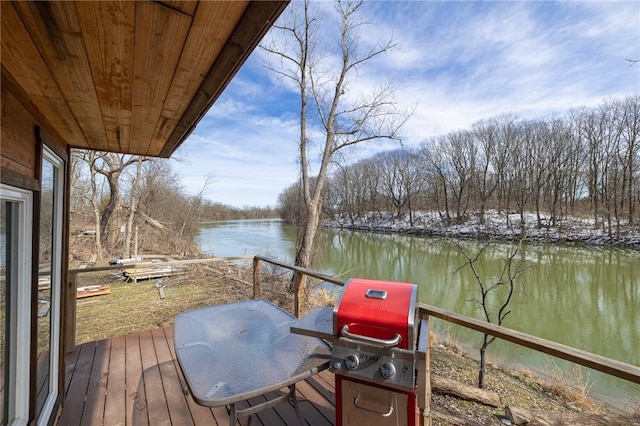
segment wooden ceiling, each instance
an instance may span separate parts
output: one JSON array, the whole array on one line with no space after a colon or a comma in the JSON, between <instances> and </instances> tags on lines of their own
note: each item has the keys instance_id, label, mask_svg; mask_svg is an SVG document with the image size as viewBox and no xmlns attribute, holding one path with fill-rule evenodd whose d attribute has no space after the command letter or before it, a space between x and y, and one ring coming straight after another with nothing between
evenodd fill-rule
<instances>
[{"instance_id":1,"label":"wooden ceiling","mask_svg":"<svg viewBox=\"0 0 640 426\"><path fill-rule=\"evenodd\" d=\"M168 157L184 140L220 94L286 6L288 1L143 1L103 1L1 2L2 74L8 73L46 120L70 146L79 148L154 156Z\"/></svg>"}]
</instances>

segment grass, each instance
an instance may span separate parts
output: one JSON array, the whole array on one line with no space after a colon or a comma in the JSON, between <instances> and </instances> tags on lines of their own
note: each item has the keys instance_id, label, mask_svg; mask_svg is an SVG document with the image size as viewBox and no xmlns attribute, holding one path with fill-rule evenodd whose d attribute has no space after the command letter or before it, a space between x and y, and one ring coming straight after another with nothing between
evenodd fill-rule
<instances>
[{"instance_id":1,"label":"grass","mask_svg":"<svg viewBox=\"0 0 640 426\"><path fill-rule=\"evenodd\" d=\"M175 279L169 278L141 281L136 284L123 282L109 272L81 274L79 286L102 284L110 284L112 294L79 299L77 307L77 327L76 340L77 344L128 334L135 331L167 326L173 323L176 315L182 312L209 306L251 299L253 292L252 284L245 280L250 272L225 265L218 265L214 267L189 267L186 275ZM286 296L282 297L272 298L274 284L263 283L263 297L281 306L287 303ZM164 300L160 296L160 292L157 286L159 282L164 285ZM236 271L232 274L227 274L227 270Z\"/></svg>"},{"instance_id":2,"label":"grass","mask_svg":"<svg viewBox=\"0 0 640 426\"><path fill-rule=\"evenodd\" d=\"M445 333L441 334L433 333L433 331L430 335L430 340L431 346L440 346L457 355L466 356L467 354L462 347L455 341L454 341L450 335Z\"/></svg>"},{"instance_id":3,"label":"grass","mask_svg":"<svg viewBox=\"0 0 640 426\"><path fill-rule=\"evenodd\" d=\"M572 369L562 369L554 362L550 362L545 371L547 379L541 381L541 386L546 390L572 406L584 412L595 414L601 411L601 406L589 396L594 384L589 374L584 375L582 368L578 365L574 364Z\"/></svg>"},{"instance_id":4,"label":"grass","mask_svg":"<svg viewBox=\"0 0 640 426\"><path fill-rule=\"evenodd\" d=\"M174 278L169 278L140 281L136 284L123 282L111 272L102 272L79 274L79 286L110 284L111 294L84 298L77 301L77 325L76 340L77 344L128 334L136 331L171 325L179 313L208 306L235 302L253 298L252 271L250 266L239 267L228 262L205 266L199 265L189 266L185 275ZM290 283L290 274L262 274L261 298L267 300L288 311L293 313L294 295L286 290ZM317 306L333 306L335 302L335 294L309 281L305 308L307 312ZM159 283L164 285L164 299L160 298Z\"/></svg>"},{"instance_id":5,"label":"grass","mask_svg":"<svg viewBox=\"0 0 640 426\"><path fill-rule=\"evenodd\" d=\"M640 396L634 399L631 403L632 408L631 411L630 409L632 418L640 419Z\"/></svg>"}]
</instances>

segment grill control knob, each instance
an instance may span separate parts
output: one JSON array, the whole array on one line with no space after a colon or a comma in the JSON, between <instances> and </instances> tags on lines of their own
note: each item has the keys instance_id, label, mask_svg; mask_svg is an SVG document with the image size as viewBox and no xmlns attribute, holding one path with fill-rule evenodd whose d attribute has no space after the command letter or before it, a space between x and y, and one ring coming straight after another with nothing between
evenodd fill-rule
<instances>
[{"instance_id":1,"label":"grill control knob","mask_svg":"<svg viewBox=\"0 0 640 426\"><path fill-rule=\"evenodd\" d=\"M354 354L350 354L345 357L344 363L345 367L349 370L353 370L357 368L359 364L359 358Z\"/></svg>"},{"instance_id":2,"label":"grill control knob","mask_svg":"<svg viewBox=\"0 0 640 426\"><path fill-rule=\"evenodd\" d=\"M389 379L395 375L396 371L396 369L392 362L387 361L382 364L380 368L380 373L384 379Z\"/></svg>"}]
</instances>

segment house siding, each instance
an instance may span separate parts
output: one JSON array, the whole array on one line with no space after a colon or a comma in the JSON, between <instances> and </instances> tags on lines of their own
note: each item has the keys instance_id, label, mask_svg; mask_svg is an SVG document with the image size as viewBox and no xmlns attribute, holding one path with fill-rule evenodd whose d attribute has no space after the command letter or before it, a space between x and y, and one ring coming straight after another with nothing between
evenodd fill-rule
<instances>
[{"instance_id":1,"label":"house siding","mask_svg":"<svg viewBox=\"0 0 640 426\"><path fill-rule=\"evenodd\" d=\"M38 124L35 119L18 99L14 92L11 84L7 84L7 80L3 77L1 90L2 96L1 137L2 145L0 156L0 166L24 177L36 178L36 128Z\"/></svg>"},{"instance_id":2,"label":"house siding","mask_svg":"<svg viewBox=\"0 0 640 426\"><path fill-rule=\"evenodd\" d=\"M68 152L69 148L46 121L11 78L5 74L3 69L1 84L0 153L0 182L16 187L34 191L34 222L32 230L33 247L32 284L31 294L32 300L31 319L32 325L31 342L31 384L30 421L35 422L35 406L36 348L37 300L38 294L37 281L38 267L37 263L38 255L37 250L39 238L39 207L41 148L44 139L47 145L62 158L66 165L69 157ZM65 301L68 249L68 175L65 171L65 192L62 238L62 277L61 300ZM64 383L65 352L61 349L58 373L59 379L58 385L59 395L63 395ZM52 415L51 423L56 415L62 398L59 398ZM64 306L61 306L62 322L64 322ZM64 348L62 334L59 348ZM42 137L43 133L47 135L46 139Z\"/></svg>"}]
</instances>

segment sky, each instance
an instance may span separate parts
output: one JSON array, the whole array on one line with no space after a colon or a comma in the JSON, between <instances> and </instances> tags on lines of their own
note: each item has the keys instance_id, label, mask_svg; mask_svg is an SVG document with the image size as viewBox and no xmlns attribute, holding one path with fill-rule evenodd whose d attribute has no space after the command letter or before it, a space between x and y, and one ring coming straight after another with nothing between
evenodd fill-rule
<instances>
[{"instance_id":1,"label":"sky","mask_svg":"<svg viewBox=\"0 0 640 426\"><path fill-rule=\"evenodd\" d=\"M392 82L398 108L413 111L404 128L402 146L416 148L427 139L470 127L474 122L504 114L513 114L526 119L536 119L556 114L561 116L577 107L595 107L611 99L619 99L640 93L640 63L632 64L626 59L640 59L640 2L635 1L443 1L370 1L361 11L360 44L365 47L393 37L397 43L396 49L373 60L352 77L348 87L355 93L371 93L383 83ZM174 155L182 160L173 164L188 194L199 194L208 176L211 180L204 193L206 199L234 207L277 206L279 193L299 179L298 133L299 95L293 87L264 66L265 60L273 59L264 50L256 49L217 101ZM340 159L346 163L355 162L383 151L400 148L398 142L374 141L359 146ZM327 12L322 41L335 44L337 36L330 23L333 2L319 1L313 4ZM266 37L278 37L273 28Z\"/></svg>"}]
</instances>

